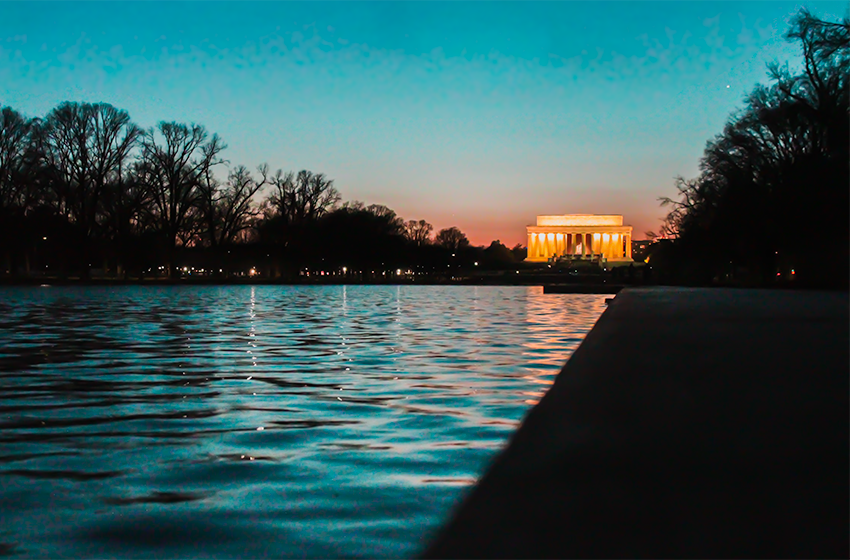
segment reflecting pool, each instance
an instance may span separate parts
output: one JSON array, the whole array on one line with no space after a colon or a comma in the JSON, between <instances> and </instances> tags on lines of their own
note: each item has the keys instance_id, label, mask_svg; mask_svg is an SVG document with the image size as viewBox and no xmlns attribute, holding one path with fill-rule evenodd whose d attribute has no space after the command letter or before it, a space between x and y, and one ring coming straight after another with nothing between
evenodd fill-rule
<instances>
[{"instance_id":1,"label":"reflecting pool","mask_svg":"<svg viewBox=\"0 0 850 560\"><path fill-rule=\"evenodd\" d=\"M417 554L493 458L604 310L604 295L543 295L541 287L474 287L408 286L52 287L0 288L0 556L61 558L407 557Z\"/></svg>"}]
</instances>

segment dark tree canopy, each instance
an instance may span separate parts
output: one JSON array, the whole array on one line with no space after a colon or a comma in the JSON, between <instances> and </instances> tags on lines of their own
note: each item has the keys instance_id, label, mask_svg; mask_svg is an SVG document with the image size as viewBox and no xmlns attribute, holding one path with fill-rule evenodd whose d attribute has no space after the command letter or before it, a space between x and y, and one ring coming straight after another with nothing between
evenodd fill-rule
<instances>
[{"instance_id":1,"label":"dark tree canopy","mask_svg":"<svg viewBox=\"0 0 850 560\"><path fill-rule=\"evenodd\" d=\"M333 180L327 178L324 174L303 170L295 174L291 172L285 174L280 169L271 180L273 190L269 200L272 216L286 225L297 225L321 218L337 205L341 198L339 193L333 184Z\"/></svg>"},{"instance_id":2,"label":"dark tree canopy","mask_svg":"<svg viewBox=\"0 0 850 560\"><path fill-rule=\"evenodd\" d=\"M850 22L824 22L804 10L800 11L786 37L800 45L805 63L799 74L792 74L787 67L770 66L771 84L758 86L747 96L744 107L730 118L722 133L707 144L698 177L688 180L677 178L678 197L661 200L670 210L660 232L677 241L663 250L679 256L666 262L702 282L735 275L738 269L763 282L791 271L800 282L819 285L847 283L850 240L848 214L850 203L850 118L848 77L850 73Z\"/></svg>"},{"instance_id":3,"label":"dark tree canopy","mask_svg":"<svg viewBox=\"0 0 850 560\"><path fill-rule=\"evenodd\" d=\"M270 175L265 163L253 173L242 165L229 166L222 156L226 145L201 125L165 121L146 131L133 124L127 112L104 103L63 102L42 119L30 119L6 106L0 110L0 276L87 276L91 271L117 278L192 274L191 270L222 276L247 273L290 279L314 271L337 274L344 270L366 280L417 274L456 275L459 268L504 262L509 256L502 245L497 257L486 260L484 248L472 248L457 227L442 231L439 245L430 243L433 226L424 220L404 220L386 205L350 201L343 203L333 180L323 174L307 170Z\"/></svg>"},{"instance_id":4,"label":"dark tree canopy","mask_svg":"<svg viewBox=\"0 0 850 560\"><path fill-rule=\"evenodd\" d=\"M103 103L94 104L65 102L48 114L41 129L44 148L43 152L57 210L78 225L86 237L91 236L96 228L98 212L106 190L122 182L127 170L130 154L141 134L140 129L131 122L127 112Z\"/></svg>"},{"instance_id":5,"label":"dark tree canopy","mask_svg":"<svg viewBox=\"0 0 850 560\"><path fill-rule=\"evenodd\" d=\"M417 220L410 220L405 223L405 235L409 241L418 246L428 245L431 241L431 234L433 230L433 226L423 219Z\"/></svg>"},{"instance_id":6,"label":"dark tree canopy","mask_svg":"<svg viewBox=\"0 0 850 560\"><path fill-rule=\"evenodd\" d=\"M212 169L206 171L200 189L200 210L203 216L203 228L202 239L213 248L234 243L245 232L252 228L262 214L254 203L254 196L268 183L268 166L264 164L259 167L260 180L255 179L245 166L239 165L230 171L226 182L222 185L212 174Z\"/></svg>"},{"instance_id":7,"label":"dark tree canopy","mask_svg":"<svg viewBox=\"0 0 850 560\"><path fill-rule=\"evenodd\" d=\"M469 246L469 242L466 236L459 228L453 226L441 230L436 234L435 242L439 245L451 251L456 251Z\"/></svg>"},{"instance_id":8,"label":"dark tree canopy","mask_svg":"<svg viewBox=\"0 0 850 560\"><path fill-rule=\"evenodd\" d=\"M25 117L9 107L1 107L0 112L0 220L8 217L8 213L15 211L21 211L27 207L33 194L31 187L31 170L34 164L32 155L34 139L33 133L38 123Z\"/></svg>"},{"instance_id":9,"label":"dark tree canopy","mask_svg":"<svg viewBox=\"0 0 850 560\"><path fill-rule=\"evenodd\" d=\"M219 156L225 146L216 134L210 138L204 126L193 124L189 125L173 122L161 122L157 127L146 132L143 138L138 180L143 182L150 197L149 218L157 231L164 235L170 255L180 239L185 246L188 238L200 224L199 203L202 195L201 186L211 167L223 163ZM176 275L175 265L171 255L167 260L172 275Z\"/></svg>"}]
</instances>

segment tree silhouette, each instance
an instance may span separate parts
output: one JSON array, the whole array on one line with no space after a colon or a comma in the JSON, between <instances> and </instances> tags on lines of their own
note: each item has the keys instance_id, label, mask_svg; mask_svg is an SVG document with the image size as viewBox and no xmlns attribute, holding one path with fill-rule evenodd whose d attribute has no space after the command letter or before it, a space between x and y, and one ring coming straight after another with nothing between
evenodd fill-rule
<instances>
[{"instance_id":1,"label":"tree silhouette","mask_svg":"<svg viewBox=\"0 0 850 560\"><path fill-rule=\"evenodd\" d=\"M37 121L28 119L9 107L1 107L0 112L0 238L2 238L2 255L5 270L14 272L13 240L20 242L21 233L24 229L26 213L32 208L37 198L35 176L38 171L40 154L35 145L35 133L38 125Z\"/></svg>"},{"instance_id":2,"label":"tree silhouette","mask_svg":"<svg viewBox=\"0 0 850 560\"><path fill-rule=\"evenodd\" d=\"M326 265L384 271L394 269L403 264L407 256L403 234L403 223L394 212L385 206L353 203L339 208L329 213L318 222L314 235L307 237L316 243L312 246L311 255L321 255Z\"/></svg>"},{"instance_id":3,"label":"tree silhouette","mask_svg":"<svg viewBox=\"0 0 850 560\"><path fill-rule=\"evenodd\" d=\"M451 227L440 230L436 236L435 241L437 244L451 251L456 251L469 246L469 242L465 234L463 234L459 228L453 226Z\"/></svg>"},{"instance_id":4,"label":"tree silhouette","mask_svg":"<svg viewBox=\"0 0 850 560\"><path fill-rule=\"evenodd\" d=\"M237 272L247 266L277 277L298 278L304 270L331 271L344 267L359 278L377 282L398 277L398 268L433 274L444 280L460 271L489 263L498 266L524 256L524 248L510 250L497 241L489 249L470 247L467 238L456 226L441 231L432 244L433 226L424 220L405 221L387 206L353 201L338 205L342 198L329 177L309 171L268 176L268 166L262 165L256 178L242 165L233 166L225 179L217 176L224 144L201 125L163 122L145 132L132 125L127 114L105 104L63 103L43 121L29 121L8 107L3 111L0 163L0 230L6 243L6 270L13 270L15 258L28 273L65 275L64 271L100 258L108 272L120 278L160 274L162 268L174 279L186 265ZM271 185L271 194L257 204L255 200L265 185ZM80 241L82 231L92 244Z\"/></svg>"},{"instance_id":5,"label":"tree silhouette","mask_svg":"<svg viewBox=\"0 0 850 560\"><path fill-rule=\"evenodd\" d=\"M29 204L33 195L29 187L27 163L28 159L28 153L32 148L33 141L32 133L37 123L24 117L9 107L1 107L0 112L0 216L6 217L9 212L26 208Z\"/></svg>"},{"instance_id":6,"label":"tree silhouette","mask_svg":"<svg viewBox=\"0 0 850 560\"><path fill-rule=\"evenodd\" d=\"M483 259L486 266L496 268L502 268L508 265L515 263L516 259L514 253L506 246L498 240L494 240L484 251Z\"/></svg>"},{"instance_id":7,"label":"tree silhouette","mask_svg":"<svg viewBox=\"0 0 850 560\"><path fill-rule=\"evenodd\" d=\"M149 129L143 137L141 163L138 168L140 179L147 188L151 200L150 215L155 226L166 237L169 275L177 277L174 253L178 238L199 221L197 211L201 194L201 184L213 166L223 163L218 154L226 147L215 133L210 139L205 127L195 124L189 125L172 122L161 122L156 129Z\"/></svg>"},{"instance_id":8,"label":"tree silhouette","mask_svg":"<svg viewBox=\"0 0 850 560\"><path fill-rule=\"evenodd\" d=\"M800 43L804 64L801 74L791 74L787 67L770 66L771 85L759 85L747 96L744 108L730 118L722 133L708 143L700 167L700 175L692 180L677 179L678 197L661 199L670 209L660 233L676 239L676 248L665 250L679 259L668 260L702 281L725 276L742 267L762 282L781 274L783 267L793 268L799 281L811 284L847 283L850 254L850 224L848 220L850 168L850 21L823 22L804 9L794 18L786 39Z\"/></svg>"},{"instance_id":9,"label":"tree silhouette","mask_svg":"<svg viewBox=\"0 0 850 560\"><path fill-rule=\"evenodd\" d=\"M260 214L259 209L254 206L253 199L256 194L268 181L268 166L264 164L257 169L261 177L259 181L254 179L246 167L241 165L235 167L229 174L226 183L222 186L212 175L211 169L206 172L200 188L199 198L205 231L203 237L212 248L235 242L240 234L251 227Z\"/></svg>"},{"instance_id":10,"label":"tree silhouette","mask_svg":"<svg viewBox=\"0 0 850 560\"><path fill-rule=\"evenodd\" d=\"M429 244L431 241L431 234L433 230L433 226L423 219L417 220L410 220L405 223L405 237L416 246L421 246Z\"/></svg>"},{"instance_id":11,"label":"tree silhouette","mask_svg":"<svg viewBox=\"0 0 850 560\"><path fill-rule=\"evenodd\" d=\"M141 133L140 129L131 122L127 112L104 103L97 104L64 102L48 114L40 130L43 142L43 155L58 212L74 223L80 233L84 260L89 260L90 242L98 225L100 206L106 190L123 181L130 155ZM82 262L80 271L85 278L89 276L89 263Z\"/></svg>"},{"instance_id":12,"label":"tree silhouette","mask_svg":"<svg viewBox=\"0 0 850 560\"><path fill-rule=\"evenodd\" d=\"M333 185L333 181L321 173L316 174L310 171L302 170L297 175L291 172L284 174L279 169L271 181L273 188L269 201L272 211L272 217L276 218L286 225L295 225L315 220L322 217L334 207L341 199L338 191Z\"/></svg>"}]
</instances>

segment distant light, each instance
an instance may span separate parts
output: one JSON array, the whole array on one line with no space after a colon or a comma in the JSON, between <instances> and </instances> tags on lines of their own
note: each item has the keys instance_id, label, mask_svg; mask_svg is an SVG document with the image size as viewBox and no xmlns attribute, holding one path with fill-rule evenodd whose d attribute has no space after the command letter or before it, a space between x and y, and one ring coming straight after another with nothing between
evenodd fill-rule
<instances>
[{"instance_id":1,"label":"distant light","mask_svg":"<svg viewBox=\"0 0 850 560\"><path fill-rule=\"evenodd\" d=\"M397 275L401 275L401 269L397 269L396 273Z\"/></svg>"},{"instance_id":2,"label":"distant light","mask_svg":"<svg viewBox=\"0 0 850 560\"><path fill-rule=\"evenodd\" d=\"M726 88L729 89L730 87L730 85L726 85Z\"/></svg>"},{"instance_id":3,"label":"distant light","mask_svg":"<svg viewBox=\"0 0 850 560\"><path fill-rule=\"evenodd\" d=\"M47 240L48 239L45 235L43 238L43 240Z\"/></svg>"},{"instance_id":4,"label":"distant light","mask_svg":"<svg viewBox=\"0 0 850 560\"><path fill-rule=\"evenodd\" d=\"M255 268L251 268L248 275L253 276L257 274L257 272Z\"/></svg>"},{"instance_id":5,"label":"distant light","mask_svg":"<svg viewBox=\"0 0 850 560\"><path fill-rule=\"evenodd\" d=\"M474 265L477 266L478 266L478 262L474 262Z\"/></svg>"},{"instance_id":6,"label":"distant light","mask_svg":"<svg viewBox=\"0 0 850 560\"><path fill-rule=\"evenodd\" d=\"M342 272L345 273L347 272L347 267L342 267Z\"/></svg>"}]
</instances>

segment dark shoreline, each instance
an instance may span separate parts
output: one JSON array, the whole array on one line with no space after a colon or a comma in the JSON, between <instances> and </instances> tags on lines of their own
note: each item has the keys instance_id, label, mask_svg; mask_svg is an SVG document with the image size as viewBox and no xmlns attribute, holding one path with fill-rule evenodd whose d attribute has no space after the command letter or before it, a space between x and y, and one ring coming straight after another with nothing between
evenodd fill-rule
<instances>
[{"instance_id":1,"label":"dark shoreline","mask_svg":"<svg viewBox=\"0 0 850 560\"><path fill-rule=\"evenodd\" d=\"M327 279L304 278L299 280L258 278L192 278L170 279L166 278L132 279L97 278L84 280L77 278L0 278L0 287L76 286L80 287L103 286L331 286L374 286L378 285L399 286L542 286L545 294L618 294L623 288L672 287L727 289L740 289L744 288L769 290L822 291L847 291L844 287L822 286L806 286L801 283L787 282L778 282L772 285L684 285L622 282L622 280L603 277L579 278L556 274L531 274L515 276L505 275L437 277L403 281L383 281L376 279L360 280L348 278L344 280L331 278Z\"/></svg>"},{"instance_id":2,"label":"dark shoreline","mask_svg":"<svg viewBox=\"0 0 850 560\"><path fill-rule=\"evenodd\" d=\"M306 278L297 280L287 279L247 278L192 278L170 279L166 278L134 279L95 278L85 280L77 278L36 278L0 279L0 287L17 286L174 286L217 286L270 285L291 286L364 285L397 285L401 286L430 285L529 286L543 286L547 293L615 293L624 287L623 282L615 282L605 278L566 278L562 275L542 274L514 275L502 275L439 277L431 277L412 280L348 279L329 278L325 279Z\"/></svg>"}]
</instances>

